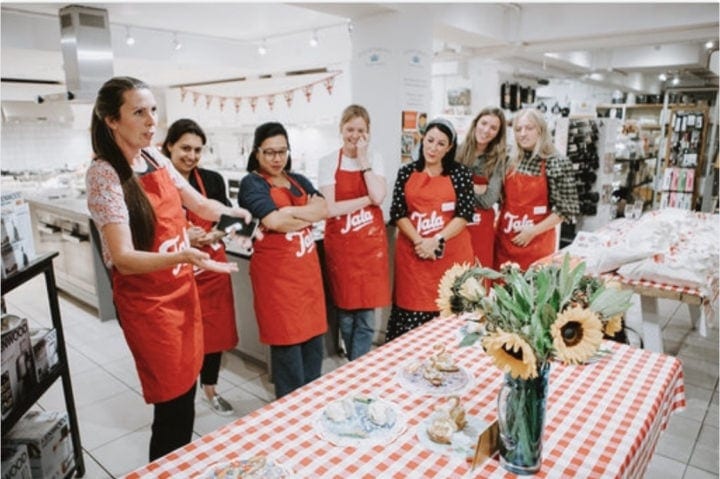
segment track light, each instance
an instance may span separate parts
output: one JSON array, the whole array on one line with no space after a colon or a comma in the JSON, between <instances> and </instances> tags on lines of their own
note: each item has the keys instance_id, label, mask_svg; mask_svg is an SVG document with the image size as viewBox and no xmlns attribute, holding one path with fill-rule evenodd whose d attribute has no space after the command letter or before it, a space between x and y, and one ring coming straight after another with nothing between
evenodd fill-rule
<instances>
[{"instance_id":1,"label":"track light","mask_svg":"<svg viewBox=\"0 0 720 479\"><path fill-rule=\"evenodd\" d=\"M135 44L135 40L133 36L131 35L130 30L130 26L126 27L126 36L125 41L126 45L131 46L133 46Z\"/></svg>"},{"instance_id":2,"label":"track light","mask_svg":"<svg viewBox=\"0 0 720 479\"><path fill-rule=\"evenodd\" d=\"M680 83L680 79L679 76L676 75L672 80L672 85L676 86L677 85Z\"/></svg>"},{"instance_id":3,"label":"track light","mask_svg":"<svg viewBox=\"0 0 720 479\"><path fill-rule=\"evenodd\" d=\"M317 32L318 31L314 30L311 38L309 41L309 45L312 47L317 47L318 43L319 45L318 35L317 37Z\"/></svg>"},{"instance_id":4,"label":"track light","mask_svg":"<svg viewBox=\"0 0 720 479\"><path fill-rule=\"evenodd\" d=\"M349 34L352 34L354 30L355 27L352 21L348 21L347 26L347 30Z\"/></svg>"},{"instance_id":5,"label":"track light","mask_svg":"<svg viewBox=\"0 0 720 479\"><path fill-rule=\"evenodd\" d=\"M714 46L714 41L711 40L705 43L705 48L709 50L713 48Z\"/></svg>"},{"instance_id":6,"label":"track light","mask_svg":"<svg viewBox=\"0 0 720 479\"><path fill-rule=\"evenodd\" d=\"M267 53L266 40L267 39L263 39L262 43L259 45L257 51L259 55L263 56Z\"/></svg>"},{"instance_id":7,"label":"track light","mask_svg":"<svg viewBox=\"0 0 720 479\"><path fill-rule=\"evenodd\" d=\"M667 75L664 73L660 73L658 76L658 80L662 82L665 82L667 79Z\"/></svg>"},{"instance_id":8,"label":"track light","mask_svg":"<svg viewBox=\"0 0 720 479\"><path fill-rule=\"evenodd\" d=\"M174 34L173 42L174 50L180 50L183 46L181 42L180 42L178 38L177 33Z\"/></svg>"}]
</instances>

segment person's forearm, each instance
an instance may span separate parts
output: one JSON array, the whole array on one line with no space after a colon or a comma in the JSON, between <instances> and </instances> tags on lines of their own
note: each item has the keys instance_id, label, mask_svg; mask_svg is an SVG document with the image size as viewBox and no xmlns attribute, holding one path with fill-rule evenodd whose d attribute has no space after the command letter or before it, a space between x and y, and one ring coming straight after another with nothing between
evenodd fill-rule
<instances>
[{"instance_id":1,"label":"person's forearm","mask_svg":"<svg viewBox=\"0 0 720 479\"><path fill-rule=\"evenodd\" d=\"M327 203L328 217L334 217L352 213L361 208L369 206L373 204L369 196L363 196L356 198L335 202L328 201Z\"/></svg>"},{"instance_id":2,"label":"person's forearm","mask_svg":"<svg viewBox=\"0 0 720 479\"><path fill-rule=\"evenodd\" d=\"M454 237L463 231L467 224L467 221L463 218L459 217L455 217L440 231L439 235L443 237L446 241Z\"/></svg>"},{"instance_id":3,"label":"person's forearm","mask_svg":"<svg viewBox=\"0 0 720 479\"><path fill-rule=\"evenodd\" d=\"M284 207L279 210L274 211L263 218L262 221L263 226L270 230L283 233L302 230L313 223L298 219L288 210L292 207Z\"/></svg>"},{"instance_id":4,"label":"person's forearm","mask_svg":"<svg viewBox=\"0 0 720 479\"><path fill-rule=\"evenodd\" d=\"M383 202L387 193L387 186L385 180L385 178L376 174L371 170L370 170L363 173L363 177L368 191L369 198L372 204L379 205Z\"/></svg>"},{"instance_id":5,"label":"person's forearm","mask_svg":"<svg viewBox=\"0 0 720 479\"><path fill-rule=\"evenodd\" d=\"M547 231L554 228L563 221L562 217L555 213L552 213L549 215L539 223L533 226L534 237Z\"/></svg>"},{"instance_id":6,"label":"person's forearm","mask_svg":"<svg viewBox=\"0 0 720 479\"><path fill-rule=\"evenodd\" d=\"M418 242L422 240L422 236L418 233L416 229L408 218L401 218L396 221L396 225L402 234L406 236L413 244L417 244Z\"/></svg>"},{"instance_id":7,"label":"person's forearm","mask_svg":"<svg viewBox=\"0 0 720 479\"><path fill-rule=\"evenodd\" d=\"M326 201L321 196L312 196L306 205L300 206L290 206L282 208L296 218L305 221L313 223L326 218L328 214L328 211Z\"/></svg>"},{"instance_id":8,"label":"person's forearm","mask_svg":"<svg viewBox=\"0 0 720 479\"><path fill-rule=\"evenodd\" d=\"M119 273L123 275L149 273L166 269L171 268L179 264L189 262L186 257L185 250L182 250L171 253L164 253L130 250L116 253L112 257L112 262Z\"/></svg>"}]
</instances>

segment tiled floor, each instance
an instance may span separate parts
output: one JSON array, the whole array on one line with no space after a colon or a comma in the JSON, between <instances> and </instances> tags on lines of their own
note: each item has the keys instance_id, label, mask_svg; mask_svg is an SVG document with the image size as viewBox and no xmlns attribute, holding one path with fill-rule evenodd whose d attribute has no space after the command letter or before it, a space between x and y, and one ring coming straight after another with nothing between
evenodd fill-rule
<instances>
[{"instance_id":1,"label":"tiled floor","mask_svg":"<svg viewBox=\"0 0 720 479\"><path fill-rule=\"evenodd\" d=\"M86 478L101 479L118 477L146 463L152 408L143 402L133 362L116 321L99 322L93 310L61 294L60 303L86 466ZM663 335L666 352L682 358L688 408L673 416L668 429L663 433L645 477L649 479L695 479L718 478L718 329L711 329L706 339L691 329L687 307L673 301L660 301L660 311L667 319ZM273 390L263 369L232 354L224 354L218 389L234 406L238 417L264 405L273 399ZM32 326L49 326L43 278L37 278L6 296L8 312L28 317ZM198 437L234 419L216 415L209 410L197 392L195 432ZM50 410L64 410L62 390L59 380L38 402L38 407ZM339 358L327 359L324 369L329 370L345 361Z\"/></svg>"}]
</instances>

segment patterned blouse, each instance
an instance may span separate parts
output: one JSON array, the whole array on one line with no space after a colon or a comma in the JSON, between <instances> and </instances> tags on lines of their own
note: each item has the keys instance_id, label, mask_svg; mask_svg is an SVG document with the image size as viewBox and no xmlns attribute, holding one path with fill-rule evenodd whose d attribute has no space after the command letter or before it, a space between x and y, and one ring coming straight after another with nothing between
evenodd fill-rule
<instances>
[{"instance_id":1,"label":"patterned blouse","mask_svg":"<svg viewBox=\"0 0 720 479\"><path fill-rule=\"evenodd\" d=\"M472 175L469 169L463 165L454 162L449 172L449 175L451 179L456 196L456 204L454 216L462 218L471 223L473 217L475 201L472 188ZM398 172L394 188L393 197L390 212L390 220L391 224L395 224L397 220L408 216L407 205L405 197L405 186L408 180L413 173L422 171L417 160L401 167Z\"/></svg>"},{"instance_id":2,"label":"patterned blouse","mask_svg":"<svg viewBox=\"0 0 720 479\"><path fill-rule=\"evenodd\" d=\"M552 212L562 217L565 221L573 222L580 213L580 208L575 176L571 162L566 158L551 154L546 160L546 173L548 181L549 199L549 204ZM516 171L526 175L539 176L541 171L541 160L537 157L531 157L532 152L526 152L519 164Z\"/></svg>"}]
</instances>

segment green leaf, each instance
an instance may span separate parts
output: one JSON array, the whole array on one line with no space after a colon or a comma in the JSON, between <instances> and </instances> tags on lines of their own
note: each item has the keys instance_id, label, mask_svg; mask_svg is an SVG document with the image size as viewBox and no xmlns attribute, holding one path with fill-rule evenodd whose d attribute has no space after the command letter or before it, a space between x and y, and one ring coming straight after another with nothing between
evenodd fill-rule
<instances>
[{"instance_id":1,"label":"green leaf","mask_svg":"<svg viewBox=\"0 0 720 479\"><path fill-rule=\"evenodd\" d=\"M632 290L619 290L607 288L599 293L590 304L590 310L608 318L627 311L631 305Z\"/></svg>"},{"instance_id":2,"label":"green leaf","mask_svg":"<svg viewBox=\"0 0 720 479\"><path fill-rule=\"evenodd\" d=\"M464 336L461 341L459 345L459 347L465 347L470 346L474 344L478 341L481 336L480 333L469 333Z\"/></svg>"}]
</instances>

